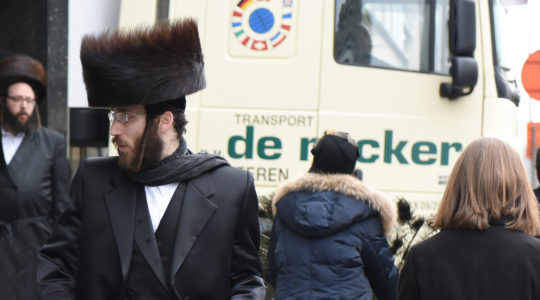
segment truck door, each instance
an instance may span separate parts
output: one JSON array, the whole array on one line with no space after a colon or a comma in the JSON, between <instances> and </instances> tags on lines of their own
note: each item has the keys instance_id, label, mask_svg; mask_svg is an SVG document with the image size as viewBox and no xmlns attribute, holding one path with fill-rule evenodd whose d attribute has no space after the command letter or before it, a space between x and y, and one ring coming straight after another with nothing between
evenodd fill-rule
<instances>
[{"instance_id":1,"label":"truck door","mask_svg":"<svg viewBox=\"0 0 540 300\"><path fill-rule=\"evenodd\" d=\"M332 128L349 131L359 142L361 154L359 161L365 181L389 192L395 192L400 195L414 194L414 200L430 199L435 201L443 190L452 165L464 146L473 139L481 135L482 125L482 73L478 79L479 84L470 95L453 100L441 97L438 90L442 82L449 82L450 61L448 34L449 0L436 1L416 0L335 0L325 2L324 30L323 34L319 125L319 129ZM479 65L483 61L476 56Z\"/></svg>"}]
</instances>

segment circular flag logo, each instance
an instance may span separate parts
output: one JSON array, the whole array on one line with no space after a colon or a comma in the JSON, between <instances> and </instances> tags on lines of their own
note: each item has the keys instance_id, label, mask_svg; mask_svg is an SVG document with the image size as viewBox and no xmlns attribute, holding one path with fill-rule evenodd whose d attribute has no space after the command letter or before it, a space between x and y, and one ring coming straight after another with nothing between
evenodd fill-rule
<instances>
[{"instance_id":1,"label":"circular flag logo","mask_svg":"<svg viewBox=\"0 0 540 300\"><path fill-rule=\"evenodd\" d=\"M293 13L293 0L241 0L233 10L232 21L233 32L240 43L249 49L260 51L266 51L277 47L290 35Z\"/></svg>"}]
</instances>

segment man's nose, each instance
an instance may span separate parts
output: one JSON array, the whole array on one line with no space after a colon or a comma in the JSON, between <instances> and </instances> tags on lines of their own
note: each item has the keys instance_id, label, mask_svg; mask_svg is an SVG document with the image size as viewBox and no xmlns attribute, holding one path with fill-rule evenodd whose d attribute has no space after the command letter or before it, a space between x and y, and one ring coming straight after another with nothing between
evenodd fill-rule
<instances>
[{"instance_id":1,"label":"man's nose","mask_svg":"<svg viewBox=\"0 0 540 300\"><path fill-rule=\"evenodd\" d=\"M121 123L117 121L115 119L111 125L110 130L110 135L113 136L118 136L122 134L123 133L123 129Z\"/></svg>"}]
</instances>

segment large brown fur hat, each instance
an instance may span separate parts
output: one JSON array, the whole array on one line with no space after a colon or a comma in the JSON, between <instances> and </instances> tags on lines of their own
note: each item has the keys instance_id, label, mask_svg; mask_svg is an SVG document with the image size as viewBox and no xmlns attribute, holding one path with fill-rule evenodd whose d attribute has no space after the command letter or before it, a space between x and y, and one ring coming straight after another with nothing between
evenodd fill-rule
<instances>
[{"instance_id":1,"label":"large brown fur hat","mask_svg":"<svg viewBox=\"0 0 540 300\"><path fill-rule=\"evenodd\" d=\"M36 101L39 103L45 98L46 94L47 79L46 72L41 63L32 57L25 55L11 55L5 57L0 60L0 96L6 96L8 92L8 89L13 83L22 82L28 83L33 89L36 96Z\"/></svg>"},{"instance_id":2,"label":"large brown fur hat","mask_svg":"<svg viewBox=\"0 0 540 300\"><path fill-rule=\"evenodd\" d=\"M97 35L88 35L83 38L80 55L83 69L83 75L86 86L89 106L96 107L128 106L133 105L146 105L164 102L169 100L180 99L205 87L204 65L197 25L194 20L188 19L180 21L158 23L152 27L140 27L131 30L107 32Z\"/></svg>"}]
</instances>

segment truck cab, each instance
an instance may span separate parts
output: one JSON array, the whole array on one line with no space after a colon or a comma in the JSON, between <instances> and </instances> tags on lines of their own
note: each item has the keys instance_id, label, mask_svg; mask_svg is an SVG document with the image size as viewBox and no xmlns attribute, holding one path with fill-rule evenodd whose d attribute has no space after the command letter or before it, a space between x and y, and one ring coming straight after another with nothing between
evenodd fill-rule
<instances>
[{"instance_id":1,"label":"truck cab","mask_svg":"<svg viewBox=\"0 0 540 300\"><path fill-rule=\"evenodd\" d=\"M414 203L418 212L433 212L440 199L452 167L460 153L469 142L483 135L497 136L511 142L518 140L516 106L520 99L499 63L497 21L501 0L169 0L165 16L170 19L190 17L198 21L205 62L207 89L187 97L187 146L196 151L202 150L222 155L234 166L248 170L253 173L259 195L268 195L282 182L308 170L312 159L310 149L316 140L327 128L349 132L358 142L360 154L357 167L362 170L362 180L397 197L404 197ZM121 5L119 26L126 27L155 22L160 1L124 0Z\"/></svg>"}]
</instances>

